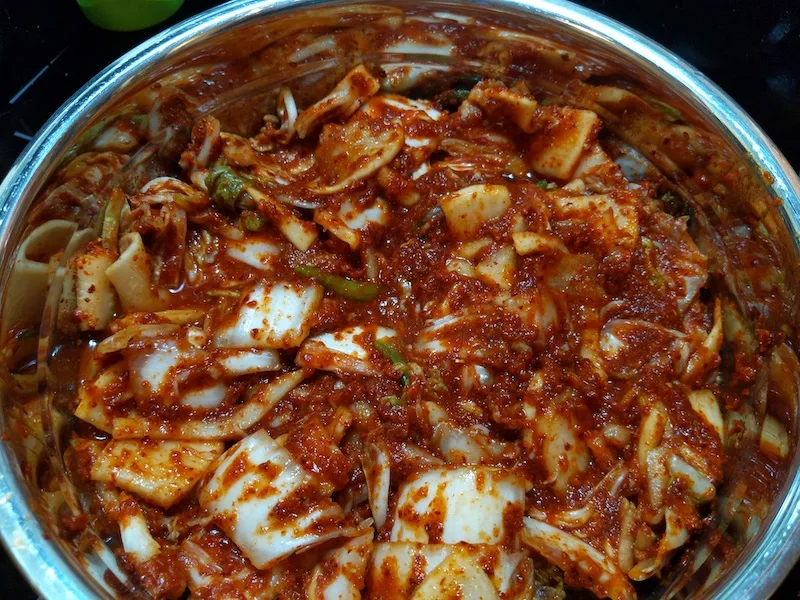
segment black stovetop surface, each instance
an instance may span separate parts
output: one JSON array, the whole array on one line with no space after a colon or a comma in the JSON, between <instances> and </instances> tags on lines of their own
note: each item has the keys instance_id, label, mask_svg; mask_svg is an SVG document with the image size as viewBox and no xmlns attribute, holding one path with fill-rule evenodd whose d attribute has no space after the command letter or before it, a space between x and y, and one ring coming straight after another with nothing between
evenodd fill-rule
<instances>
[{"instance_id":1,"label":"black stovetop surface","mask_svg":"<svg viewBox=\"0 0 800 600\"><path fill-rule=\"evenodd\" d=\"M796 169L800 169L800 2L796 0L772 0L766 3L752 0L657 0L633 3L628 0L584 0L580 2L650 36L697 67L730 94L762 126ZM208 0L188 0L174 17L157 27L134 33L112 33L98 29L85 20L73 0L0 0L0 178L8 169L29 140L59 106L93 76L120 55L164 28L219 3ZM0 548L0 598L31 600L37 597ZM796 568L772 599L800 598L800 566Z\"/></svg>"}]
</instances>

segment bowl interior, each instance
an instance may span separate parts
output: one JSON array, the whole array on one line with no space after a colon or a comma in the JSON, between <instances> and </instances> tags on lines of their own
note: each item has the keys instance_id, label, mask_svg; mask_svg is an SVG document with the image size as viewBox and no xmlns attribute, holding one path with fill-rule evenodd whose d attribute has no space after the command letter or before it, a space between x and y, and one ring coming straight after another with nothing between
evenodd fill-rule
<instances>
[{"instance_id":1,"label":"bowl interior","mask_svg":"<svg viewBox=\"0 0 800 600\"><path fill-rule=\"evenodd\" d=\"M169 145L186 135L193 119L209 113L219 118L225 131L248 135L258 129L263 114L273 112L278 88L288 86L302 106L324 96L351 67L362 63L384 75L390 90L426 98L447 89L468 87L479 79L524 80L540 99L594 109L620 143L663 173L675 188L671 212L690 216L693 234L712 257L716 282L748 321L783 335L793 346L797 339L796 218L800 186L791 169L760 130L722 92L666 51L624 27L580 7L560 2L429 3L422 9L407 1L381 4L240 1L224 5L176 27L123 57L62 107L16 164L1 187L4 302L3 337L17 320L10 307L20 302L14 276L16 250L28 229L26 214L58 166L89 148L126 111L150 111L168 89L192 99L178 125L129 153L134 156L118 180L133 190L151 175L175 168ZM58 511L82 512L88 507L65 475L61 458L71 418L61 400L74 375L53 371L51 358L64 344L54 328L60 289L57 278L50 282L47 301L21 297L40 338L19 345L13 361L38 360L38 368L27 400L19 389L3 389L4 418L10 441L0 463L0 492L9 498L0 508L5 542L44 597L114 596L113 589L102 579L107 568L124 580L113 554L114 542L94 535L71 544L56 534ZM742 485L741 470L756 459L757 441L732 448L712 527L643 597L766 597L778 584L800 552L800 541L792 537L800 519L791 509L797 499L797 444L792 443L791 462L765 474L772 503L763 504L758 491ZM798 433L796 382L780 398L768 360L748 402L762 419L767 397L781 406L793 441ZM93 219L86 218L66 241L62 264L92 235ZM602 100L586 91L601 87L624 90L650 109L631 110L631 100ZM63 490L60 496L42 482L42 464ZM742 247L762 258L758 265L741 262ZM665 136L682 141L678 148L664 144ZM685 159L685 152L704 157L701 163ZM51 565L46 577L37 577L41 565ZM770 266L765 285L764 263Z\"/></svg>"}]
</instances>

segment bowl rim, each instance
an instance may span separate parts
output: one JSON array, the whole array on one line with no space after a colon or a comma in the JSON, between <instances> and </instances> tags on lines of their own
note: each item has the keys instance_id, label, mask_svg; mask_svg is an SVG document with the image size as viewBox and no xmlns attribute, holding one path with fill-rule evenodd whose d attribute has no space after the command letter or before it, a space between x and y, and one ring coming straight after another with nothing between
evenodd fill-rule
<instances>
[{"instance_id":1,"label":"bowl rim","mask_svg":"<svg viewBox=\"0 0 800 600\"><path fill-rule=\"evenodd\" d=\"M388 2L363 0L348 2L340 0L232 0L165 29L115 60L68 99L43 126L13 164L0 185L0 249L4 250L1 270L7 274L14 240L11 224L21 219L31 204L35 190L55 169L55 161L49 160L61 154L86 123L86 115L95 115L120 93L135 87L137 74L177 54L198 39L265 17L296 9L352 4L408 5L410 0ZM681 95L701 102L714 125L749 154L755 166L771 176L770 188L776 197L783 199L782 214L795 238L800 231L800 177L766 134L738 104L696 68L641 33L591 9L563 0L466 0L456 2L438 1L431 3L452 8L491 9L550 20L602 44L614 46L626 59L652 72ZM0 452L0 537L8 554L42 599L81 600L94 596L102 590L77 571L75 563L64 556L42 528L21 484L22 474L6 442ZM737 564L715 597L727 600L768 597L779 586L800 555L800 472L797 467L800 443L796 445L793 463L771 512L771 522Z\"/></svg>"}]
</instances>

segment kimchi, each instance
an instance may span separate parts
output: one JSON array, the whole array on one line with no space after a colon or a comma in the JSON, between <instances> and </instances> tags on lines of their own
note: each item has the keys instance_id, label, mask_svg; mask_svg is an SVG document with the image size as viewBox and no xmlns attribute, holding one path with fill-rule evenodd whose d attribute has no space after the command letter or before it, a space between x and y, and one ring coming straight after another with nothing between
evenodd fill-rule
<instances>
[{"instance_id":1,"label":"kimchi","mask_svg":"<svg viewBox=\"0 0 800 600\"><path fill-rule=\"evenodd\" d=\"M153 171L132 190L115 180L135 146L170 112L121 115L112 131L62 170L32 218L35 225L19 253L17 277L46 289L64 245L88 213L99 211L88 239L61 267L64 287L57 310L57 329L73 339L60 360L74 370L76 385L59 396L76 422L62 449L67 472L91 510L61 523L69 538L90 525L115 549L121 568L106 573L124 593L148 592L153 598L557 599L580 587L599 598L634 599L642 582L659 577L712 522L728 446L761 425L736 399L736 382L719 376L723 342L740 342L738 360L760 353L759 342L730 298L711 285L707 252L698 247L690 218L674 213L667 180L635 164L609 139L602 116L585 108L542 101L523 80L488 78L433 95L401 95L373 67L357 65L315 103L302 102L283 86L254 136L229 132L211 113L198 116L178 148L172 172ZM758 439L764 459L777 465L789 455L789 434L779 417L766 415ZM781 345L771 368L792 370L797 359ZM26 386L25 368L15 371L16 385Z\"/></svg>"}]
</instances>

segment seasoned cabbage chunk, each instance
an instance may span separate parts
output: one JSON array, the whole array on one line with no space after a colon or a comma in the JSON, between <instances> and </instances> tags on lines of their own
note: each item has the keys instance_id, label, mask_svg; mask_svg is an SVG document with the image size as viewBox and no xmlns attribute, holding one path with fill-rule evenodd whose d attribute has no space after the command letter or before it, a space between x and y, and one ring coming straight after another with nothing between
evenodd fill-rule
<instances>
[{"instance_id":1,"label":"seasoned cabbage chunk","mask_svg":"<svg viewBox=\"0 0 800 600\"><path fill-rule=\"evenodd\" d=\"M566 491L571 478L587 469L589 465L589 455L585 444L582 439L578 436L575 417L568 412L560 410L558 406L553 406L536 417L534 428L535 435L539 440L544 461L548 474L548 479L558 491L562 492Z\"/></svg>"},{"instance_id":2,"label":"seasoned cabbage chunk","mask_svg":"<svg viewBox=\"0 0 800 600\"><path fill-rule=\"evenodd\" d=\"M357 206L349 198L344 201L336 212L325 209L318 209L314 215L314 220L332 234L350 246L354 250L362 246L365 235L365 230L372 226L378 226L387 225L389 218L389 210L386 201L380 198L367 207Z\"/></svg>"},{"instance_id":3,"label":"seasoned cabbage chunk","mask_svg":"<svg viewBox=\"0 0 800 600\"><path fill-rule=\"evenodd\" d=\"M377 353L371 342L394 337L397 333L389 328L377 326L364 327L356 326L336 331L327 332L307 339L300 348L297 359L297 365L324 370L344 373L348 372L353 373L376 374L378 369L371 357Z\"/></svg>"},{"instance_id":4,"label":"seasoned cabbage chunk","mask_svg":"<svg viewBox=\"0 0 800 600\"><path fill-rule=\"evenodd\" d=\"M113 484L140 497L153 504L165 508L169 508L184 498L209 469L213 461L222 454L224 447L221 442L201 442L156 440L112 440L103 450L92 465L91 476L93 480Z\"/></svg>"},{"instance_id":5,"label":"seasoned cabbage chunk","mask_svg":"<svg viewBox=\"0 0 800 600\"><path fill-rule=\"evenodd\" d=\"M519 525L524 505L525 492L530 486L521 475L510 470L475 466L433 469L416 475L402 485L398 496L391 536L391 541L404 542L445 543L496 544L514 536ZM481 515L481 519L476 520L474 515Z\"/></svg>"},{"instance_id":6,"label":"seasoned cabbage chunk","mask_svg":"<svg viewBox=\"0 0 800 600\"><path fill-rule=\"evenodd\" d=\"M520 539L547 559L565 570L577 571L576 575L581 582L586 582L586 586L600 597L615 600L626 600L635 598L635 593L632 586L622 571L605 555L580 539L548 524L526 516L524 520L525 526Z\"/></svg>"},{"instance_id":7,"label":"seasoned cabbage chunk","mask_svg":"<svg viewBox=\"0 0 800 600\"><path fill-rule=\"evenodd\" d=\"M470 312L462 311L460 313L450 314L434 319L429 320L419 334L415 346L418 352L435 354L449 352L457 353L463 358L472 357L479 358L485 355L484 349L459 344L459 333L465 328L471 328L480 322L481 316Z\"/></svg>"},{"instance_id":8,"label":"seasoned cabbage chunk","mask_svg":"<svg viewBox=\"0 0 800 600\"><path fill-rule=\"evenodd\" d=\"M531 165L536 172L543 176L566 180L570 178L584 151L588 149L600 129L600 121L597 115L590 111L564 107L548 107L551 109L546 113L544 129L534 136L530 151Z\"/></svg>"},{"instance_id":9,"label":"seasoned cabbage chunk","mask_svg":"<svg viewBox=\"0 0 800 600\"><path fill-rule=\"evenodd\" d=\"M466 557L462 557L451 554L430 573L415 590L411 600L431 600L442 599L455 600L459 599L470 600L499 600L491 581L478 564Z\"/></svg>"},{"instance_id":10,"label":"seasoned cabbage chunk","mask_svg":"<svg viewBox=\"0 0 800 600\"><path fill-rule=\"evenodd\" d=\"M507 290L511 288L514 282L516 267L516 258L513 247L509 245L505 245L500 248L484 259L476 265L475 270L476 275L485 282L498 286L501 290Z\"/></svg>"},{"instance_id":11,"label":"seasoned cabbage chunk","mask_svg":"<svg viewBox=\"0 0 800 600\"><path fill-rule=\"evenodd\" d=\"M371 120L361 115L357 115L344 125L328 125L323 131L316 157L322 177L315 191L320 194L331 194L339 192L364 180L392 161L402 148L404 143L404 133L401 125L397 122L390 122L388 128L383 121Z\"/></svg>"},{"instance_id":12,"label":"seasoned cabbage chunk","mask_svg":"<svg viewBox=\"0 0 800 600\"><path fill-rule=\"evenodd\" d=\"M156 287L154 280L152 258L145 247L140 234L132 231L119 240L121 253L117 259L105 269L105 275L113 286L124 309L134 311L153 311L166 309L169 303L168 295L165 289Z\"/></svg>"},{"instance_id":13,"label":"seasoned cabbage chunk","mask_svg":"<svg viewBox=\"0 0 800 600\"><path fill-rule=\"evenodd\" d=\"M282 564L267 570L258 570L242 556L237 554L231 555L229 551L231 544L230 539L217 529L210 527L196 530L180 543L180 558L186 569L188 586L193 595L201 598L211 594L216 594L222 598L232 598L248 600L257 600L285 590L291 582L289 577L291 566L287 564Z\"/></svg>"},{"instance_id":14,"label":"seasoned cabbage chunk","mask_svg":"<svg viewBox=\"0 0 800 600\"><path fill-rule=\"evenodd\" d=\"M114 261L114 254L96 244L91 251L79 256L74 266L75 272L75 285L76 307L74 317L77 321L79 329L83 331L103 329L108 326L112 319L117 303L116 295L110 281L105 272Z\"/></svg>"},{"instance_id":15,"label":"seasoned cabbage chunk","mask_svg":"<svg viewBox=\"0 0 800 600\"><path fill-rule=\"evenodd\" d=\"M475 425L468 427L460 427L450 419L445 411L434 402L426 402L425 411L429 423L433 428L432 441L446 461L451 464L479 464L485 461L489 462L505 453L514 453L513 445L494 440L485 426Z\"/></svg>"},{"instance_id":16,"label":"seasoned cabbage chunk","mask_svg":"<svg viewBox=\"0 0 800 600\"><path fill-rule=\"evenodd\" d=\"M625 192L617 192L613 195L608 194L587 196L567 196L557 193L552 196L555 216L559 219L580 222L583 227L591 227L600 242L603 249L608 252L616 248L624 249L629 251L637 244L639 237L637 210L633 195Z\"/></svg>"},{"instance_id":17,"label":"seasoned cabbage chunk","mask_svg":"<svg viewBox=\"0 0 800 600\"><path fill-rule=\"evenodd\" d=\"M377 530L381 529L386 521L388 514L388 506L391 489L391 458L387 450L380 444L374 443L367 448L362 461L362 467L367 487L369 505Z\"/></svg>"},{"instance_id":18,"label":"seasoned cabbage chunk","mask_svg":"<svg viewBox=\"0 0 800 600\"><path fill-rule=\"evenodd\" d=\"M500 597L512 600L522 600L532 593L533 566L526 552L508 552L499 546L456 544L428 544L408 542L375 543L367 573L367 584L369 589L378 589L386 600L398 600L412 597L419 593L421 597L430 597L443 587L450 589L453 584L468 579L477 582L488 597ZM465 581L464 592L473 586ZM486 586L486 576L491 587Z\"/></svg>"},{"instance_id":19,"label":"seasoned cabbage chunk","mask_svg":"<svg viewBox=\"0 0 800 600\"><path fill-rule=\"evenodd\" d=\"M218 350L215 354L216 360L221 364L227 375L242 375L267 371L279 370L281 365L279 354L275 350L267 349L250 349Z\"/></svg>"},{"instance_id":20,"label":"seasoned cabbage chunk","mask_svg":"<svg viewBox=\"0 0 800 600\"><path fill-rule=\"evenodd\" d=\"M689 392L688 397L690 403L692 407L703 419L706 423L716 431L723 443L725 439L724 434L724 424L720 407L716 398L711 390L698 390Z\"/></svg>"},{"instance_id":21,"label":"seasoned cabbage chunk","mask_svg":"<svg viewBox=\"0 0 800 600\"><path fill-rule=\"evenodd\" d=\"M346 541L343 545L327 553L314 568L306 588L306 597L310 600L361 600L361 591L364 586L364 578L367 562L372 550L372 542L373 532Z\"/></svg>"},{"instance_id":22,"label":"seasoned cabbage chunk","mask_svg":"<svg viewBox=\"0 0 800 600\"><path fill-rule=\"evenodd\" d=\"M151 535L146 519L137 504L135 510L129 510L122 515L119 521L121 541L124 551L138 564L144 563L158 555L161 549L160 545Z\"/></svg>"},{"instance_id":23,"label":"seasoned cabbage chunk","mask_svg":"<svg viewBox=\"0 0 800 600\"><path fill-rule=\"evenodd\" d=\"M307 337L310 330L310 320L322 297L322 288L316 284L308 285L281 281L270 284L257 284L243 297L234 315L222 321L215 335L216 346L236 348L289 348L298 346Z\"/></svg>"},{"instance_id":24,"label":"seasoned cabbage chunk","mask_svg":"<svg viewBox=\"0 0 800 600\"><path fill-rule=\"evenodd\" d=\"M231 411L215 418L202 414L176 424L164 419L147 419L137 416L116 417L111 420L110 429L116 439L124 439L148 437L159 439L212 440L225 440L240 439L272 410L276 404L299 385L309 374L302 369L280 375L268 381L259 383L249 390L243 403L239 404Z\"/></svg>"},{"instance_id":25,"label":"seasoned cabbage chunk","mask_svg":"<svg viewBox=\"0 0 800 600\"><path fill-rule=\"evenodd\" d=\"M177 381L176 376L178 371L195 367L204 362L206 354L193 348L188 348L178 340L169 338L156 340L140 351L133 351L129 359L130 378L134 393L141 398L158 397L165 399L177 396Z\"/></svg>"},{"instance_id":26,"label":"seasoned cabbage chunk","mask_svg":"<svg viewBox=\"0 0 800 600\"><path fill-rule=\"evenodd\" d=\"M131 394L124 390L123 385L127 376L127 367L123 360L112 365L98 374L94 381L88 382L80 387L78 391L78 405L75 410L75 416L103 431L110 433L113 428L113 416L109 411L106 404L106 400L121 395L125 396Z\"/></svg>"},{"instance_id":27,"label":"seasoned cabbage chunk","mask_svg":"<svg viewBox=\"0 0 800 600\"><path fill-rule=\"evenodd\" d=\"M343 80L324 98L301 112L297 117L295 127L298 135L302 140L316 126L336 116L348 117L357 110L366 99L378 92L380 84L363 65L360 65L347 74Z\"/></svg>"},{"instance_id":28,"label":"seasoned cabbage chunk","mask_svg":"<svg viewBox=\"0 0 800 600\"><path fill-rule=\"evenodd\" d=\"M490 220L501 216L508 210L511 205L510 195L507 187L500 185L494 185L480 184L461 189L442 199L440 203L450 229L457 238L464 239L473 236L483 224Z\"/></svg>"},{"instance_id":29,"label":"seasoned cabbage chunk","mask_svg":"<svg viewBox=\"0 0 800 600\"><path fill-rule=\"evenodd\" d=\"M537 125L536 120L536 109L538 105L533 97L508 88L501 84L488 81L486 85L479 84L470 91L468 100L481 108L490 115L502 119L508 119L516 125L524 132L529 134L534 133Z\"/></svg>"},{"instance_id":30,"label":"seasoned cabbage chunk","mask_svg":"<svg viewBox=\"0 0 800 600\"><path fill-rule=\"evenodd\" d=\"M262 429L235 444L223 456L214 473L201 489L198 497L202 507L209 511L215 521L231 538L257 569L265 569L297 551L309 548L331 539L347 535L354 530L343 527L343 514L340 507L321 494L312 477L294 460L290 454Z\"/></svg>"},{"instance_id":31,"label":"seasoned cabbage chunk","mask_svg":"<svg viewBox=\"0 0 800 600\"><path fill-rule=\"evenodd\" d=\"M246 188L246 192L255 202L260 214L264 215L277 229L280 233L298 249L302 251L308 250L318 237L318 230L314 224L301 218L293 208L284 204L270 194L252 186Z\"/></svg>"},{"instance_id":32,"label":"seasoned cabbage chunk","mask_svg":"<svg viewBox=\"0 0 800 600\"><path fill-rule=\"evenodd\" d=\"M226 252L231 258L261 271L268 271L272 270L275 257L279 254L280 250L279 246L269 241L256 239L248 239L240 241L227 241L226 246Z\"/></svg>"}]
</instances>

